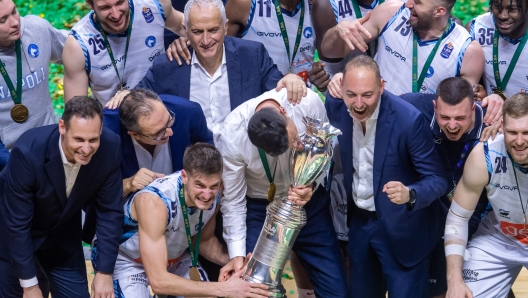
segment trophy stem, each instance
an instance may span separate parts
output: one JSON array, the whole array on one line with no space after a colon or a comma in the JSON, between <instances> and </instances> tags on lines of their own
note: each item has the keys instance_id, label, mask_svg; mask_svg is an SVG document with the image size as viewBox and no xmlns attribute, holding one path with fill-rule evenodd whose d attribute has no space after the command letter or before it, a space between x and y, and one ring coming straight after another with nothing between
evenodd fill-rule
<instances>
[{"instance_id":1,"label":"trophy stem","mask_svg":"<svg viewBox=\"0 0 528 298\"><path fill-rule=\"evenodd\" d=\"M306 223L306 213L303 207L292 203L287 198L281 197L276 199L266 207L267 213L263 228L248 264L246 271L242 277L246 281L268 285L269 297L286 297L284 288L281 281L283 270L294 242L300 230Z\"/></svg>"}]
</instances>

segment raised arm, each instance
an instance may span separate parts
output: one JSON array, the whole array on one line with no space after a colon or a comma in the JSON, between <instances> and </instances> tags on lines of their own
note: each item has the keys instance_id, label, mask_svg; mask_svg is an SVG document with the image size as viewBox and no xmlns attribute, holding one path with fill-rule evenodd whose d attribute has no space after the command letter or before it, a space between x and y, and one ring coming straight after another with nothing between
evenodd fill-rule
<instances>
[{"instance_id":1,"label":"raised arm","mask_svg":"<svg viewBox=\"0 0 528 298\"><path fill-rule=\"evenodd\" d=\"M336 59L325 57L322 53L322 48L323 38L326 32L332 28L337 25L336 19L334 13L330 0L314 0L312 4L312 20L316 38L316 47L319 54L319 58L324 61L329 62L338 62L342 60L340 58Z\"/></svg>"},{"instance_id":2,"label":"raised arm","mask_svg":"<svg viewBox=\"0 0 528 298\"><path fill-rule=\"evenodd\" d=\"M184 17L183 13L174 9L170 0L158 0L162 6L165 13L165 28L175 33L180 36L185 36L184 23Z\"/></svg>"},{"instance_id":3,"label":"raised arm","mask_svg":"<svg viewBox=\"0 0 528 298\"><path fill-rule=\"evenodd\" d=\"M85 58L81 47L73 35L69 35L66 41L62 55L64 67L64 101L67 102L75 96L86 96L88 93L88 84L89 80L85 64Z\"/></svg>"},{"instance_id":4,"label":"raised arm","mask_svg":"<svg viewBox=\"0 0 528 298\"><path fill-rule=\"evenodd\" d=\"M238 37L242 34L248 20L250 12L251 4L251 0L233 0L231 1L227 1L225 9L228 23L227 35Z\"/></svg>"},{"instance_id":5,"label":"raised arm","mask_svg":"<svg viewBox=\"0 0 528 298\"><path fill-rule=\"evenodd\" d=\"M464 256L467 243L468 231L468 222L478 202L480 195L488 181L488 172L483 143L479 143L472 151L469 156L464 167L463 175L456 188L454 195L452 204L446 221L445 236L445 248L447 264L447 274L448 288L447 297L472 297L471 292L464 282L462 275Z\"/></svg>"},{"instance_id":6,"label":"raised arm","mask_svg":"<svg viewBox=\"0 0 528 298\"><path fill-rule=\"evenodd\" d=\"M324 36L322 43L321 50L322 55L329 58L341 58L347 55L351 50L358 49L364 53L368 48L367 44L373 40L377 39L382 29L397 11L402 7L403 3L399 1L388 1L378 6L361 18L356 20L348 20L342 21L332 28L328 30Z\"/></svg>"}]
</instances>

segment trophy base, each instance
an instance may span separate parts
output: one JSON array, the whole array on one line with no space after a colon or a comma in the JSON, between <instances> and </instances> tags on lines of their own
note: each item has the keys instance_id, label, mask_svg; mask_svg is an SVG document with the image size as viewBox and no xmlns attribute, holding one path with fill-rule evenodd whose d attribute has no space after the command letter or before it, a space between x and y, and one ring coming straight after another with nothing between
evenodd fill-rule
<instances>
[{"instance_id":1,"label":"trophy base","mask_svg":"<svg viewBox=\"0 0 528 298\"><path fill-rule=\"evenodd\" d=\"M248 264L248 268L251 268L251 272L247 272L242 275L242 279L249 282L253 283L264 284L268 286L269 297L287 298L286 291L284 287L281 283L283 268L274 268L264 264L253 258L251 258Z\"/></svg>"}]
</instances>

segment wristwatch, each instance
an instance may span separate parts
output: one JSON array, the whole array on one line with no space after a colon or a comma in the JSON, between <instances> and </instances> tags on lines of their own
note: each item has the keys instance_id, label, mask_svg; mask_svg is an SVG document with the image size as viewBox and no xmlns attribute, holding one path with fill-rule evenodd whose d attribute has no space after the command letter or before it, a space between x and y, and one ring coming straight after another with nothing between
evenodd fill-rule
<instances>
[{"instance_id":1,"label":"wristwatch","mask_svg":"<svg viewBox=\"0 0 528 298\"><path fill-rule=\"evenodd\" d=\"M410 187L409 188L409 202L407 203L414 204L416 201L416 192L414 188Z\"/></svg>"}]
</instances>

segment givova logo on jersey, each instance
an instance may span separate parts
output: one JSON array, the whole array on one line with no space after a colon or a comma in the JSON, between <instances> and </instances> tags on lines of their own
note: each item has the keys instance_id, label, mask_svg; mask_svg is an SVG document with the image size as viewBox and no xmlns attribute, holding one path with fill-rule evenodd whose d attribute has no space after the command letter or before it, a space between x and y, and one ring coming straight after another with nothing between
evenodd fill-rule
<instances>
[{"instance_id":1,"label":"givova logo on jersey","mask_svg":"<svg viewBox=\"0 0 528 298\"><path fill-rule=\"evenodd\" d=\"M391 48L392 47L386 46L385 45L385 50L391 54L392 55L404 62L406 61L406 57L405 57L396 51Z\"/></svg>"}]
</instances>

